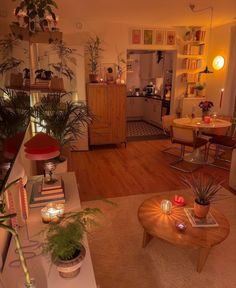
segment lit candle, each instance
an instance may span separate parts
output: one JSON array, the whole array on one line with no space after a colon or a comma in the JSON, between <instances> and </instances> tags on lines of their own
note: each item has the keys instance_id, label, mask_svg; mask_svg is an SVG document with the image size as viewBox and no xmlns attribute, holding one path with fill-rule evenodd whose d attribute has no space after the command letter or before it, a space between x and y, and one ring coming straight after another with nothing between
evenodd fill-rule
<instances>
[{"instance_id":1,"label":"lit candle","mask_svg":"<svg viewBox=\"0 0 236 288\"><path fill-rule=\"evenodd\" d=\"M220 97L220 107L221 109L223 97L224 91L223 87L221 90Z\"/></svg>"},{"instance_id":2,"label":"lit candle","mask_svg":"<svg viewBox=\"0 0 236 288\"><path fill-rule=\"evenodd\" d=\"M45 223L54 222L58 222L61 216L62 217L64 214L64 204L59 203L59 204L52 203L48 203L47 206L42 209L41 212L42 221Z\"/></svg>"},{"instance_id":3,"label":"lit candle","mask_svg":"<svg viewBox=\"0 0 236 288\"><path fill-rule=\"evenodd\" d=\"M171 201L167 200L162 200L160 206L161 204L161 210L164 212L162 213L169 214L171 213L172 205Z\"/></svg>"},{"instance_id":4,"label":"lit candle","mask_svg":"<svg viewBox=\"0 0 236 288\"><path fill-rule=\"evenodd\" d=\"M51 222L50 213L49 215L48 209L49 208L45 207L41 209L41 215L43 223L47 223Z\"/></svg>"}]
</instances>

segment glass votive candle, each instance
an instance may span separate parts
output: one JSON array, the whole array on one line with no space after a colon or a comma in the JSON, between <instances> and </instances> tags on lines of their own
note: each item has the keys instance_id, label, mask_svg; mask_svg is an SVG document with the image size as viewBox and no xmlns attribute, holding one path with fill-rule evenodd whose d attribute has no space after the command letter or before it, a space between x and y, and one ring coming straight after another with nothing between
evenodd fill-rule
<instances>
[{"instance_id":1,"label":"glass votive candle","mask_svg":"<svg viewBox=\"0 0 236 288\"><path fill-rule=\"evenodd\" d=\"M183 233L184 231L185 233L186 227L186 223L183 221L177 221L175 224L176 228L178 231Z\"/></svg>"},{"instance_id":2,"label":"glass votive candle","mask_svg":"<svg viewBox=\"0 0 236 288\"><path fill-rule=\"evenodd\" d=\"M170 214L171 213L172 205L171 201L167 200L162 200L160 205L162 212L166 214Z\"/></svg>"},{"instance_id":3,"label":"glass votive candle","mask_svg":"<svg viewBox=\"0 0 236 288\"><path fill-rule=\"evenodd\" d=\"M55 204L55 210L56 208L58 212L58 216L61 217L64 215L65 207L63 203L57 203L59 204Z\"/></svg>"},{"instance_id":4,"label":"glass votive candle","mask_svg":"<svg viewBox=\"0 0 236 288\"><path fill-rule=\"evenodd\" d=\"M45 207L41 209L41 213L42 221L43 223L47 223L51 222L51 218L49 212L48 213L48 209L49 208Z\"/></svg>"}]
</instances>

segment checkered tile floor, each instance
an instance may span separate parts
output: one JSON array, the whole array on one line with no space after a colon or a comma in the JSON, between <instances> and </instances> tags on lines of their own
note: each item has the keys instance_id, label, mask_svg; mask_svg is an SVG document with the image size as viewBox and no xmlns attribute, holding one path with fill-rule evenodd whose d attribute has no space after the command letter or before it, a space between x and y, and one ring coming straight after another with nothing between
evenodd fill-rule
<instances>
[{"instance_id":1,"label":"checkered tile floor","mask_svg":"<svg viewBox=\"0 0 236 288\"><path fill-rule=\"evenodd\" d=\"M150 136L154 136L163 135L163 133L162 129L156 127L143 121L129 121L131 122L127 122L127 137L131 137Z\"/></svg>"}]
</instances>

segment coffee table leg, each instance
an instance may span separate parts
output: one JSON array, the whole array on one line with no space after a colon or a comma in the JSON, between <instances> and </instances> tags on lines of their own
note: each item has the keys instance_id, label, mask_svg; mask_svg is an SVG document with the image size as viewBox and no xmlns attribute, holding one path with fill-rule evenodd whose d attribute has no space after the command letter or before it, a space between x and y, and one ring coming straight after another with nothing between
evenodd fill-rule
<instances>
[{"instance_id":1,"label":"coffee table leg","mask_svg":"<svg viewBox=\"0 0 236 288\"><path fill-rule=\"evenodd\" d=\"M206 261L210 251L211 247L207 247L205 248L200 248L198 261L197 266L197 272L201 273L199 272L201 272Z\"/></svg>"},{"instance_id":2,"label":"coffee table leg","mask_svg":"<svg viewBox=\"0 0 236 288\"><path fill-rule=\"evenodd\" d=\"M150 241L150 240L154 237L152 236L147 232L144 230L143 235L143 240L142 247L145 248Z\"/></svg>"}]
</instances>

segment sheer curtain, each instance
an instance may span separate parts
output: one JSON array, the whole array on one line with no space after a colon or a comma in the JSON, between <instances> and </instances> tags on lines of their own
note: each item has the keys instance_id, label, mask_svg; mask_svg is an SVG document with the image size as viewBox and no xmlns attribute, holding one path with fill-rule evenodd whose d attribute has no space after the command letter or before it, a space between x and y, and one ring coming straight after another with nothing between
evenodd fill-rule
<instances>
[{"instance_id":1,"label":"sheer curtain","mask_svg":"<svg viewBox=\"0 0 236 288\"><path fill-rule=\"evenodd\" d=\"M228 99L228 101L223 101L222 110L222 114L227 115L232 115L236 116L236 110L235 112L236 104L236 25L231 27L231 42L228 61L229 63L228 68L227 77L225 85L225 95L224 99Z\"/></svg>"}]
</instances>

